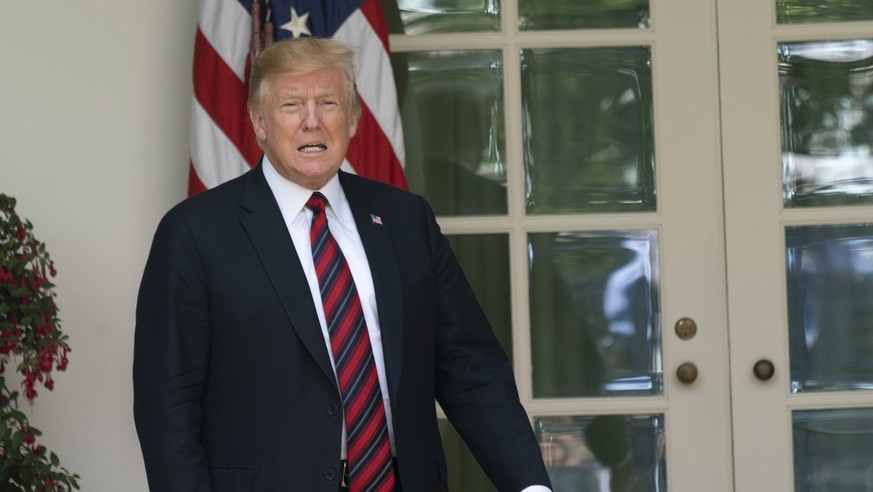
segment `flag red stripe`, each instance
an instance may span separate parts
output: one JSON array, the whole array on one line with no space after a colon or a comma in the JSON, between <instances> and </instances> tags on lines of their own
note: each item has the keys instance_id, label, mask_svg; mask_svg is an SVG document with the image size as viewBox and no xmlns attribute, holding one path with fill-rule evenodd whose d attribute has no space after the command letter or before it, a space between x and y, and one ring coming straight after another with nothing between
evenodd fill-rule
<instances>
[{"instance_id":1,"label":"flag red stripe","mask_svg":"<svg viewBox=\"0 0 873 492\"><path fill-rule=\"evenodd\" d=\"M237 148L250 165L256 165L262 152L257 144L246 110L247 92L246 86L226 64L198 28L195 40L194 61L194 95L215 123Z\"/></svg>"},{"instance_id":2,"label":"flag red stripe","mask_svg":"<svg viewBox=\"0 0 873 492\"><path fill-rule=\"evenodd\" d=\"M197 175L193 163L189 162L189 169L188 192L188 196L191 196L202 191L205 191L206 189Z\"/></svg>"},{"instance_id":3,"label":"flag red stripe","mask_svg":"<svg viewBox=\"0 0 873 492\"><path fill-rule=\"evenodd\" d=\"M365 17L379 37L385 49L386 53L390 53L388 34L387 24L384 17L379 0L365 0L359 8Z\"/></svg>"},{"instance_id":4,"label":"flag red stripe","mask_svg":"<svg viewBox=\"0 0 873 492\"><path fill-rule=\"evenodd\" d=\"M356 135L351 141L347 153L347 158L358 175L385 182L407 190L407 185L401 164L394 153L391 143L382 131L366 104L362 100L362 112Z\"/></svg>"}]
</instances>

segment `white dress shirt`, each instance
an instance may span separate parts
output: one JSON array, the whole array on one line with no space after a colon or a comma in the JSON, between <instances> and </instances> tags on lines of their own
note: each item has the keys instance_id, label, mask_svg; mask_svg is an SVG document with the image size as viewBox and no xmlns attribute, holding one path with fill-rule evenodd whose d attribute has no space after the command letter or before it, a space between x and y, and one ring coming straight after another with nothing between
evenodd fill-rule
<instances>
[{"instance_id":1,"label":"white dress shirt","mask_svg":"<svg viewBox=\"0 0 873 492\"><path fill-rule=\"evenodd\" d=\"M343 253L349 266L360 299L373 353L385 409L392 455L396 455L390 402L388 392L375 291L367 258L350 207L336 175L322 188L317 190L327 198L328 204L325 210L330 231ZM282 177L274 168L265 155L262 166L267 183L277 201L307 279L331 363L336 374L336 368L311 249L310 230L313 212L304 206L314 191L300 186ZM347 429L344 421L342 431L341 458L345 459L347 455L346 444ZM547 487L537 485L526 488L520 492L552 492Z\"/></svg>"},{"instance_id":2,"label":"white dress shirt","mask_svg":"<svg viewBox=\"0 0 873 492\"><path fill-rule=\"evenodd\" d=\"M325 210L331 234L338 244L349 266L360 299L373 353L385 409L392 454L396 454L395 449L391 409L388 392L375 291L367 258L350 207L336 175L319 191L327 198L328 204ZM335 373L336 367L312 254L310 238L310 229L313 212L304 206L314 191L300 186L280 176L265 156L263 166L264 174L273 194L277 201L308 282L328 353ZM346 458L346 427L343 423L341 457Z\"/></svg>"}]
</instances>

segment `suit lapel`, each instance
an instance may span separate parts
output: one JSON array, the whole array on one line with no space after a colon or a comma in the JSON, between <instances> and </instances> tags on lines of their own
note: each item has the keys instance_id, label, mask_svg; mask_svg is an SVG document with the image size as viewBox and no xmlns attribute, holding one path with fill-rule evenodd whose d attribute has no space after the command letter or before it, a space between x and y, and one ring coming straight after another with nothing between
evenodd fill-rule
<instances>
[{"instance_id":1,"label":"suit lapel","mask_svg":"<svg viewBox=\"0 0 873 492\"><path fill-rule=\"evenodd\" d=\"M335 383L335 378L306 278L279 208L264 177L261 163L247 175L241 205L245 209L251 213L241 219L242 224L249 236L277 293L279 299L295 331L326 376Z\"/></svg>"},{"instance_id":2,"label":"suit lapel","mask_svg":"<svg viewBox=\"0 0 873 492\"><path fill-rule=\"evenodd\" d=\"M402 363L403 331L403 292L400 273L389 232L392 224L382 222L382 217L387 216L382 209L384 205L368 201L343 172L340 172L340 181L353 214L360 237L368 259L375 290L389 393L391 400L396 401Z\"/></svg>"}]
</instances>

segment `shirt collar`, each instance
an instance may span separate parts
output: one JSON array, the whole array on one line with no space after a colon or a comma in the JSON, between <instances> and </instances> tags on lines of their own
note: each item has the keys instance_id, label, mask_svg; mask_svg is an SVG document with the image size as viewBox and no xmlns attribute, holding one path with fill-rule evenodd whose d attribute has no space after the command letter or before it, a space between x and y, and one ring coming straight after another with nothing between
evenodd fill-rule
<instances>
[{"instance_id":1,"label":"shirt collar","mask_svg":"<svg viewBox=\"0 0 873 492\"><path fill-rule=\"evenodd\" d=\"M308 215L312 213L304 206L314 191L322 193L328 199L328 206L326 210L328 217L337 220L346 227L352 225L354 220L338 177L338 175L334 175L323 187L317 190L310 190L284 178L276 170L265 154L262 165L265 178L277 201L281 211L287 222L292 221L300 212L305 210Z\"/></svg>"}]
</instances>

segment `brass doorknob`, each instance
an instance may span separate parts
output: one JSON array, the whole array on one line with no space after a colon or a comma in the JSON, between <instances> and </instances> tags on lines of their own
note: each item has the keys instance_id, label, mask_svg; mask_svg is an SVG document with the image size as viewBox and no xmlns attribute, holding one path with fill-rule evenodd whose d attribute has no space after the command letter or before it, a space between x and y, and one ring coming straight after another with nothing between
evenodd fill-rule
<instances>
[{"instance_id":1,"label":"brass doorknob","mask_svg":"<svg viewBox=\"0 0 873 492\"><path fill-rule=\"evenodd\" d=\"M697 327L696 323L692 318L685 317L678 320L675 324L674 328L677 335L681 340L689 340L695 337L697 333Z\"/></svg>"},{"instance_id":2,"label":"brass doorknob","mask_svg":"<svg viewBox=\"0 0 873 492\"><path fill-rule=\"evenodd\" d=\"M698 369L695 364L690 362L687 362L682 364L677 368L676 373L677 379L684 384L690 384L697 380L698 374Z\"/></svg>"},{"instance_id":3,"label":"brass doorknob","mask_svg":"<svg viewBox=\"0 0 873 492\"><path fill-rule=\"evenodd\" d=\"M772 378L775 373L775 368L772 362L765 359L763 359L756 362L753 367L753 373L758 379L762 381L766 381Z\"/></svg>"}]
</instances>

